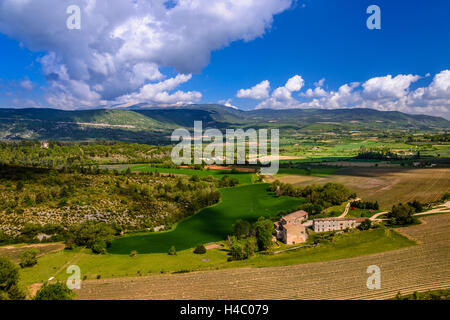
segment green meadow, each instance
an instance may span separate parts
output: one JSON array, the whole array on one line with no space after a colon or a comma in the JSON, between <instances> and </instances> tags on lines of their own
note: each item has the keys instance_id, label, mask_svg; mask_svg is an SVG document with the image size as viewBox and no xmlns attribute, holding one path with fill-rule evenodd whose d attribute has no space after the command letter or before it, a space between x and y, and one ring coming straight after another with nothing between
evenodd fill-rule
<instances>
[{"instance_id":1,"label":"green meadow","mask_svg":"<svg viewBox=\"0 0 450 320\"><path fill-rule=\"evenodd\" d=\"M382 228L366 231L354 231L350 233L336 236L333 242L326 242L312 248L303 248L274 255L267 255L257 254L249 259L242 261L228 261L228 252L224 249L217 249L209 250L203 255L194 254L192 249L178 251L176 256L170 256L166 253L139 254L133 258L128 255L116 254L97 255L87 249L79 248L51 253L38 259L38 264L31 268L21 269L21 284L26 285L45 281L51 277L64 282L67 278L66 269L69 265L76 264L81 268L81 275L83 279L109 278L145 275L153 275L165 273L175 273L228 268L281 266L342 259L371 254L408 247L417 244L393 230Z\"/></svg>"},{"instance_id":2,"label":"green meadow","mask_svg":"<svg viewBox=\"0 0 450 320\"><path fill-rule=\"evenodd\" d=\"M241 172L233 172L225 170L215 170L213 169L197 170L186 168L168 168L152 167L148 165L139 165L137 166L130 167L130 170L134 172L158 172L164 174L189 175L191 176L194 175L201 177L213 176L215 178L220 179L225 176L233 177L238 179L240 184L249 184L253 183L257 176L253 173Z\"/></svg>"},{"instance_id":3,"label":"green meadow","mask_svg":"<svg viewBox=\"0 0 450 320\"><path fill-rule=\"evenodd\" d=\"M129 254L133 249L141 253L167 253L170 247L174 245L177 250L182 250L194 247L198 244L202 244L224 240L232 232L232 224L239 219L244 219L250 221L256 221L260 216L268 217L275 216L278 212L283 211L295 210L303 201L303 199L288 197L276 197L266 191L269 184L255 184L238 187L221 189L222 199L220 203L214 206L206 208L194 215L178 223L173 231L153 233L136 234L116 239L109 248L109 252L115 254Z\"/></svg>"}]
</instances>

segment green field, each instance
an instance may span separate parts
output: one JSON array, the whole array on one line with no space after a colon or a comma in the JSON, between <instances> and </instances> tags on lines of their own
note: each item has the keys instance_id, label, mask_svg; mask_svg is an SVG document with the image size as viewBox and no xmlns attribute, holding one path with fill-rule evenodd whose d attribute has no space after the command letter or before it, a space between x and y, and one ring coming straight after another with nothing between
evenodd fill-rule
<instances>
[{"instance_id":1,"label":"green field","mask_svg":"<svg viewBox=\"0 0 450 320\"><path fill-rule=\"evenodd\" d=\"M256 175L252 173L242 172L233 172L225 170L214 170L210 169L204 170L197 170L185 168L168 168L152 167L148 165L139 165L130 167L130 170L134 172L158 172L164 174L191 175L189 176L196 175L202 177L212 176L215 178L220 179L225 176L233 177L238 179L240 184L251 184L255 179Z\"/></svg>"},{"instance_id":2,"label":"green field","mask_svg":"<svg viewBox=\"0 0 450 320\"><path fill-rule=\"evenodd\" d=\"M38 264L31 268L21 269L21 283L27 285L45 281L51 277L63 281L67 280L66 268L74 263L80 267L82 278L95 279L100 275L102 279L107 278L196 271L201 270L211 270L227 268L281 266L349 258L364 255L393 250L415 245L414 241L410 240L394 231L382 228L362 232L356 230L350 233L336 236L334 242L322 243L316 248L304 248L275 255L265 255L257 254L248 260L228 262L227 250L221 249L208 250L207 254L201 255L194 254L192 249L177 252L177 256L170 256L166 253L140 254L133 258L128 255L115 254L95 255L90 250L80 248L70 251L64 250L46 255L38 259Z\"/></svg>"},{"instance_id":3,"label":"green field","mask_svg":"<svg viewBox=\"0 0 450 320\"><path fill-rule=\"evenodd\" d=\"M226 236L230 234L232 225L238 219L244 219L250 221L254 221L261 216L268 217L276 215L280 211L285 211L294 210L302 203L303 199L287 197L275 197L267 192L268 184L254 184L240 187L221 189L222 200L219 204L202 210L195 215L179 223L173 231L154 233L148 233L128 236L120 238L114 241L108 252L118 254L129 254L132 250L136 250L140 253L158 253L167 252L172 245L178 250L182 250L194 247L200 243L209 243L224 240Z\"/></svg>"}]
</instances>

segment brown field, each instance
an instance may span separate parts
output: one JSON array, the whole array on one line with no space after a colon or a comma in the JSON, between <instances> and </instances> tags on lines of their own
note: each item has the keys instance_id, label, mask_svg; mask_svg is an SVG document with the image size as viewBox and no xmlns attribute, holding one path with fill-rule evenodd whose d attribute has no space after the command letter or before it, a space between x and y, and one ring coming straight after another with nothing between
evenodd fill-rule
<instances>
[{"instance_id":1,"label":"brown field","mask_svg":"<svg viewBox=\"0 0 450 320\"><path fill-rule=\"evenodd\" d=\"M297 185L322 184L329 182L341 183L345 185L353 191L361 198L365 200L377 200L383 209L390 209L392 205L401 202L407 202L416 199L422 202L432 202L440 199L443 194L450 191L450 169L446 168L412 169L370 168L345 168L337 171L332 175L324 177L292 175L275 178L283 182Z\"/></svg>"},{"instance_id":2,"label":"brown field","mask_svg":"<svg viewBox=\"0 0 450 320\"><path fill-rule=\"evenodd\" d=\"M21 254L25 251L34 248L38 249L41 252L37 255L40 257L50 253L64 249L65 245L61 243L51 243L47 244L38 244L22 246L6 246L0 247L0 256L6 257L16 262L20 261Z\"/></svg>"},{"instance_id":3,"label":"brown field","mask_svg":"<svg viewBox=\"0 0 450 320\"><path fill-rule=\"evenodd\" d=\"M423 224L397 230L405 235L418 241L420 245L392 251L341 260L280 267L230 269L174 275L162 275L146 277L90 281L84 281L78 297L82 299L260 299L385 299L393 297L399 292L406 294L434 289L450 289L450 215L439 215L423 218ZM378 265L381 269L381 290L369 290L366 286L367 277L366 270L369 265Z\"/></svg>"}]
</instances>

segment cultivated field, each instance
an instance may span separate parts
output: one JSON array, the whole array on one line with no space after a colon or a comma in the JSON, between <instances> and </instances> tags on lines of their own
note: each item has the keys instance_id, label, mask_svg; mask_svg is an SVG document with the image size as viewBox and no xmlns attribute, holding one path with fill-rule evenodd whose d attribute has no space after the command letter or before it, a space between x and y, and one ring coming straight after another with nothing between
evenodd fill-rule
<instances>
[{"instance_id":1,"label":"cultivated field","mask_svg":"<svg viewBox=\"0 0 450 320\"><path fill-rule=\"evenodd\" d=\"M79 299L385 299L394 297L398 292L405 294L425 290L450 288L450 215L445 214L423 218L423 224L397 230L407 236L419 240L420 245L387 252L333 261L279 267L234 269L173 275L167 275L94 281L84 281L78 295ZM381 269L381 290L369 290L366 286L368 275L366 271L369 265L378 265Z\"/></svg>"},{"instance_id":2,"label":"cultivated field","mask_svg":"<svg viewBox=\"0 0 450 320\"><path fill-rule=\"evenodd\" d=\"M450 191L450 168L410 169L370 168L346 168L337 170L333 174L325 176L301 175L291 174L269 179L272 180L276 179L284 182L298 185L321 184L329 182L341 183L345 185L353 191L361 198L365 200L378 201L382 209L390 209L392 205L401 202L407 202L416 199L422 202L428 202L435 201L441 198L444 193Z\"/></svg>"}]
</instances>

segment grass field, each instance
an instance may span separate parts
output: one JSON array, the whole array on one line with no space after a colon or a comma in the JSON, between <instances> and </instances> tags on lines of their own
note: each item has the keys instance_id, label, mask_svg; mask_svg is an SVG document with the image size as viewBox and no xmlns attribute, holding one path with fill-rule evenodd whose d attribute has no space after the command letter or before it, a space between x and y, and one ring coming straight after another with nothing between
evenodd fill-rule
<instances>
[{"instance_id":1,"label":"grass field","mask_svg":"<svg viewBox=\"0 0 450 320\"><path fill-rule=\"evenodd\" d=\"M27 285L44 281L53 276L60 281L68 278L65 269L72 264L79 265L83 277L90 279L96 279L99 274L103 278L126 277L144 275L155 275L163 273L180 273L201 270L213 270L227 268L256 267L254 268L299 264L348 258L408 247L416 243L393 231L382 229L374 229L366 232L356 231L352 233L336 236L335 242L323 243L314 248L304 248L275 255L256 255L248 260L228 262L227 250L221 249L208 250L204 255L193 254L192 249L177 252L177 256L170 256L166 253L139 254L135 257L118 254L94 255L90 250L78 248L72 251L61 251L41 257L37 265L32 268L22 269L21 274L23 284Z\"/></svg>"},{"instance_id":2,"label":"grass field","mask_svg":"<svg viewBox=\"0 0 450 320\"><path fill-rule=\"evenodd\" d=\"M221 189L222 198L221 202L215 206L204 209L195 215L179 223L173 231L157 233L147 233L123 237L114 241L109 251L116 254L129 254L132 250L136 250L140 253L155 253L162 252L166 253L173 244L177 250L182 250L194 247L200 243L209 243L224 240L227 235L231 233L232 224L238 219L242 219L253 221L262 216L267 217L274 216L280 211L293 210L301 204L303 200L298 198L282 197L274 197L266 191L268 184L255 184L240 187Z\"/></svg>"},{"instance_id":3,"label":"grass field","mask_svg":"<svg viewBox=\"0 0 450 320\"><path fill-rule=\"evenodd\" d=\"M420 241L420 245L411 245L412 241L400 236L394 231L387 229L378 229L368 232L361 232L344 235L333 243L313 249L308 249L267 257L257 256L246 262L238 262L245 266L255 266L259 268L239 268L172 275L167 274L142 277L111 279L83 282L82 289L79 293L79 299L386 299L394 297L397 293L408 294L417 291L444 289L450 288L449 230L450 226L450 215L442 215L423 218L426 223L397 230L407 236ZM381 290L369 290L366 285L368 277L367 267L375 264L381 268Z\"/></svg>"},{"instance_id":4,"label":"grass field","mask_svg":"<svg viewBox=\"0 0 450 320\"><path fill-rule=\"evenodd\" d=\"M197 170L185 168L166 168L152 167L148 165L139 165L130 167L131 170L135 172L157 172L165 174L190 175L188 176L196 175L202 177L212 176L215 178L220 179L224 176L229 176L238 179L240 184L251 184L255 179L256 175L252 173L240 172L234 172L223 170L215 170L211 169L203 170Z\"/></svg>"}]
</instances>

